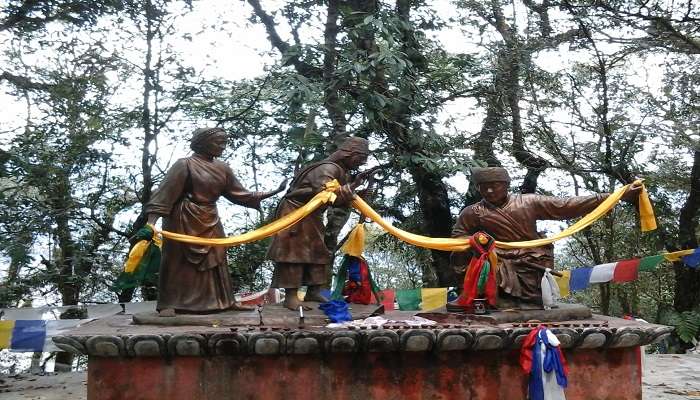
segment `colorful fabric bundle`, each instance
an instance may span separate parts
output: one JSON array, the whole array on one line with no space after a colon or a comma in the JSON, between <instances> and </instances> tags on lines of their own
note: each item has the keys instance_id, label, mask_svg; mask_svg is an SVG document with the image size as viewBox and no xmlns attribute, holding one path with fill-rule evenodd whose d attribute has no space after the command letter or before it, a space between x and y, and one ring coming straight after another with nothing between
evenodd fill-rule
<instances>
[{"instance_id":1,"label":"colorful fabric bundle","mask_svg":"<svg viewBox=\"0 0 700 400\"><path fill-rule=\"evenodd\" d=\"M345 301L341 300L332 300L325 303L320 304L319 307L326 315L332 323L339 323L353 320L352 319L348 305Z\"/></svg>"},{"instance_id":2,"label":"colorful fabric bundle","mask_svg":"<svg viewBox=\"0 0 700 400\"><path fill-rule=\"evenodd\" d=\"M364 249L365 233L363 223L358 223L349 234L348 238L340 250L345 253L335 281L335 285L331 297L334 301L343 299L349 303L362 304L369 304L376 300L374 294L379 292L379 288L373 280L369 266L362 255Z\"/></svg>"},{"instance_id":3,"label":"colorful fabric bundle","mask_svg":"<svg viewBox=\"0 0 700 400\"><path fill-rule=\"evenodd\" d=\"M529 374L528 391L528 398L532 400L565 400L564 389L568 384L568 368L558 340L552 332L543 326L539 326L531 331L523 342L520 355L520 364L525 373Z\"/></svg>"},{"instance_id":4,"label":"colorful fabric bundle","mask_svg":"<svg viewBox=\"0 0 700 400\"><path fill-rule=\"evenodd\" d=\"M139 241L133 247L125 264L124 270L117 279L114 285L114 290L117 291L133 288L143 285L156 285L156 277L159 270L161 255L161 247L162 243L160 239L156 234L152 226L148 225L138 230L134 238Z\"/></svg>"},{"instance_id":5,"label":"colorful fabric bundle","mask_svg":"<svg viewBox=\"0 0 700 400\"><path fill-rule=\"evenodd\" d=\"M494 269L496 268L497 262L493 260L495 243L493 238L481 232L478 232L469 237L470 248L477 254L471 258L464 280L463 289L463 294L459 300L459 305L469 306L473 303L474 299L482 295L485 295L489 305L496 306L497 287Z\"/></svg>"},{"instance_id":6,"label":"colorful fabric bundle","mask_svg":"<svg viewBox=\"0 0 700 400\"><path fill-rule=\"evenodd\" d=\"M342 294L348 303L363 304L367 305L373 302L373 288L368 265L364 258L360 258L351 256L346 256L348 260L347 274L348 278L342 290Z\"/></svg>"}]
</instances>

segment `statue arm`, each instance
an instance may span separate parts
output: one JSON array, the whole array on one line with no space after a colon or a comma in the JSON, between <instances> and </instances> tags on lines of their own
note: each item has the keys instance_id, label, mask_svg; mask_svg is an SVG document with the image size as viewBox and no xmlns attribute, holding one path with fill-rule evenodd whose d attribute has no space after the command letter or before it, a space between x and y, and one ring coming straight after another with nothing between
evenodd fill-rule
<instances>
[{"instance_id":1,"label":"statue arm","mask_svg":"<svg viewBox=\"0 0 700 400\"><path fill-rule=\"evenodd\" d=\"M287 197L302 201L307 201L317 194L323 191L326 187L326 183L336 179L342 183L345 179L345 171L335 164L325 163L319 165L312 170L308 172L304 179L305 185L301 187L293 188L287 193ZM343 207L348 205L352 200L354 196L354 192L349 184L342 185L335 193L338 197L333 205Z\"/></svg>"},{"instance_id":2,"label":"statue arm","mask_svg":"<svg viewBox=\"0 0 700 400\"><path fill-rule=\"evenodd\" d=\"M171 167L157 189L153 193L150 200L146 205L145 209L148 216L147 223L154 224L160 217L170 215L173 206L182 196L188 175L188 168L186 159L178 159Z\"/></svg>"},{"instance_id":3,"label":"statue arm","mask_svg":"<svg viewBox=\"0 0 700 400\"><path fill-rule=\"evenodd\" d=\"M261 209L261 201L266 198L278 193L277 191L267 192L259 192L251 191L244 187L229 167L225 165L227 178L227 184L222 194L226 199L235 204L254 209L259 210Z\"/></svg>"},{"instance_id":4,"label":"statue arm","mask_svg":"<svg viewBox=\"0 0 700 400\"><path fill-rule=\"evenodd\" d=\"M532 204L532 208L538 211L537 220L559 220L575 218L585 215L594 209L606 199L610 195L605 193L586 196L565 197L563 198L551 196L531 195L528 202Z\"/></svg>"}]
</instances>

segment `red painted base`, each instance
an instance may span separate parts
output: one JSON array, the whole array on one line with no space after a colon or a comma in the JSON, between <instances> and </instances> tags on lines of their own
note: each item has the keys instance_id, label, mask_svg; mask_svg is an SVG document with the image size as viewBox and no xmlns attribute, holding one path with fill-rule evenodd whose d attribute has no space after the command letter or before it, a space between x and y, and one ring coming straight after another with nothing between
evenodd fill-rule
<instances>
[{"instance_id":1,"label":"red painted base","mask_svg":"<svg viewBox=\"0 0 700 400\"><path fill-rule=\"evenodd\" d=\"M519 351L505 352L501 351L435 353L358 353L311 356L179 357L170 359L156 358L110 358L90 357L88 367L88 400L123 399L133 400L214 399L305 399L362 399L402 399L525 399L527 378L518 365ZM576 350L565 352L570 369L569 384L565 394L568 400L627 399L641 399L641 380L640 347L618 349Z\"/></svg>"}]
</instances>

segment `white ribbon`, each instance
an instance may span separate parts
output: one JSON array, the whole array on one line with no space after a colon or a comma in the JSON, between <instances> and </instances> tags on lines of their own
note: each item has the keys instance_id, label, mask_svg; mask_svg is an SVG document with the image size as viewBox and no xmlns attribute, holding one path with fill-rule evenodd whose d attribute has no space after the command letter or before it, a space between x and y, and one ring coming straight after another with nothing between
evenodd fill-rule
<instances>
[{"instance_id":1,"label":"white ribbon","mask_svg":"<svg viewBox=\"0 0 700 400\"><path fill-rule=\"evenodd\" d=\"M543 304L545 309L551 309L556 305L556 301L560 299L560 295L559 288L554 278L551 273L551 269L547 268L542 278L541 284L542 296Z\"/></svg>"}]
</instances>

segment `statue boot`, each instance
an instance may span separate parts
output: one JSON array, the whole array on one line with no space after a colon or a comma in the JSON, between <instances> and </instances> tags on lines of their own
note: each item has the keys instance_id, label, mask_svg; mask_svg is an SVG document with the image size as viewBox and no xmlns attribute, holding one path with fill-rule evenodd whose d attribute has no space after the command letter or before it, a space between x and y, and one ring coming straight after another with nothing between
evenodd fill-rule
<instances>
[{"instance_id":1,"label":"statue boot","mask_svg":"<svg viewBox=\"0 0 700 400\"><path fill-rule=\"evenodd\" d=\"M302 304L298 297L298 288L285 288L285 294L284 307L290 310L294 311L298 311L300 306L305 310L311 310L311 308Z\"/></svg>"},{"instance_id":2,"label":"statue boot","mask_svg":"<svg viewBox=\"0 0 700 400\"><path fill-rule=\"evenodd\" d=\"M446 304L446 308L447 312L462 313L469 313L473 312L473 306L467 306L460 304L463 298L463 293L458 298Z\"/></svg>"},{"instance_id":3,"label":"statue boot","mask_svg":"<svg viewBox=\"0 0 700 400\"><path fill-rule=\"evenodd\" d=\"M309 285L304 300L306 302L313 302L324 303L330 300L321 294L321 285Z\"/></svg>"}]
</instances>

